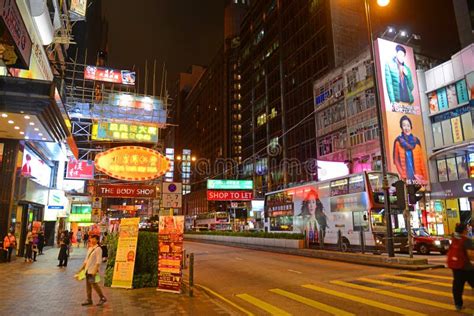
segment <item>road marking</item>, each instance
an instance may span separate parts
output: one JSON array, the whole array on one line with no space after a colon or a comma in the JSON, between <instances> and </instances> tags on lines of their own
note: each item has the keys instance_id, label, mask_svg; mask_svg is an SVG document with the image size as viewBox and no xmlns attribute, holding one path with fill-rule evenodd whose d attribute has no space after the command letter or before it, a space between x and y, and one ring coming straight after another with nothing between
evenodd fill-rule
<instances>
[{"instance_id":1,"label":"road marking","mask_svg":"<svg viewBox=\"0 0 474 316\"><path fill-rule=\"evenodd\" d=\"M302 274L302 272L296 270L288 269L289 272L292 272L298 274Z\"/></svg>"},{"instance_id":2,"label":"road marking","mask_svg":"<svg viewBox=\"0 0 474 316\"><path fill-rule=\"evenodd\" d=\"M365 286L350 283L342 281L330 281L330 283L355 289L371 292L378 294L405 300L416 303L428 305L444 309L455 311L455 307L451 304L441 303L436 301L420 298L409 295L402 294L376 288L373 288ZM473 314L474 310L464 309L463 313Z\"/></svg>"},{"instance_id":3,"label":"road marking","mask_svg":"<svg viewBox=\"0 0 474 316\"><path fill-rule=\"evenodd\" d=\"M416 292L420 292L437 295L447 297L452 297L452 293L422 288L423 287L412 286L396 283L377 280L366 278L358 278L358 280L359 280L370 283L383 285L390 286L397 288L416 291ZM467 300L474 301L474 297L464 295L464 299Z\"/></svg>"},{"instance_id":4,"label":"road marking","mask_svg":"<svg viewBox=\"0 0 474 316\"><path fill-rule=\"evenodd\" d=\"M415 316L427 315L425 314L414 311L379 302L367 299L362 297L344 293L339 291L329 289L317 286L310 284L306 285L302 285L303 287L323 293L335 296L353 301L359 303L386 310L388 311L397 313L402 315Z\"/></svg>"},{"instance_id":5,"label":"road marking","mask_svg":"<svg viewBox=\"0 0 474 316\"><path fill-rule=\"evenodd\" d=\"M428 277L437 279L441 279L448 280L452 281L452 276L447 277L447 276L430 275L426 274L419 273L413 272L405 272L401 275L410 275L417 276Z\"/></svg>"},{"instance_id":6,"label":"road marking","mask_svg":"<svg viewBox=\"0 0 474 316\"><path fill-rule=\"evenodd\" d=\"M290 316L291 314L259 299L247 294L238 294L236 296L257 307L264 310L272 315L285 316Z\"/></svg>"},{"instance_id":7,"label":"road marking","mask_svg":"<svg viewBox=\"0 0 474 316\"><path fill-rule=\"evenodd\" d=\"M243 259L238 257L235 257L236 260L243 261Z\"/></svg>"},{"instance_id":8,"label":"road marking","mask_svg":"<svg viewBox=\"0 0 474 316\"><path fill-rule=\"evenodd\" d=\"M386 278L398 280L415 282L416 283L421 283L435 285L445 287L452 287L452 284L443 282L432 281L426 280L422 280L414 278L403 277L395 275L384 274L380 276L382 276Z\"/></svg>"},{"instance_id":9,"label":"road marking","mask_svg":"<svg viewBox=\"0 0 474 316\"><path fill-rule=\"evenodd\" d=\"M254 316L254 314L240 306L233 302L227 299L221 295L207 287L203 286L204 285L195 284L195 286L199 287L212 294L228 304L236 308L241 311L247 315L252 316Z\"/></svg>"},{"instance_id":10,"label":"road marking","mask_svg":"<svg viewBox=\"0 0 474 316\"><path fill-rule=\"evenodd\" d=\"M345 311L317 301L286 291L279 289L271 289L270 292L283 296L296 301L312 307L325 312L335 315L347 316L351 316L356 315Z\"/></svg>"}]
</instances>

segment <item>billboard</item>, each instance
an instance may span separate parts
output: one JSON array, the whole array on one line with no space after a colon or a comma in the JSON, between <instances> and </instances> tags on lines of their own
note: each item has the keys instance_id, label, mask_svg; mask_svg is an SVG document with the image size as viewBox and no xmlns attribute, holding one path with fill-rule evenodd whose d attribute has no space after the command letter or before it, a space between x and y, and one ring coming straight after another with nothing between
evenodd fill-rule
<instances>
[{"instance_id":1,"label":"billboard","mask_svg":"<svg viewBox=\"0 0 474 316\"><path fill-rule=\"evenodd\" d=\"M77 160L73 158L71 158L68 163L67 166L67 171L66 178L69 179L76 179L80 180L87 179L94 179L94 163L93 161L85 160Z\"/></svg>"},{"instance_id":2,"label":"billboard","mask_svg":"<svg viewBox=\"0 0 474 316\"><path fill-rule=\"evenodd\" d=\"M21 173L22 176L31 178L34 181L46 187L49 187L51 178L51 169L44 161L39 158L29 150L25 148L24 151Z\"/></svg>"},{"instance_id":3,"label":"billboard","mask_svg":"<svg viewBox=\"0 0 474 316\"><path fill-rule=\"evenodd\" d=\"M84 73L84 79L89 80L99 81L119 84L128 85L135 85L135 72L130 71L126 70L120 70L102 67L92 66L86 66Z\"/></svg>"},{"instance_id":4,"label":"billboard","mask_svg":"<svg viewBox=\"0 0 474 316\"><path fill-rule=\"evenodd\" d=\"M251 180L207 180L207 189L228 190L252 190L253 188L253 181Z\"/></svg>"},{"instance_id":5,"label":"billboard","mask_svg":"<svg viewBox=\"0 0 474 316\"><path fill-rule=\"evenodd\" d=\"M408 184L416 184L427 185L429 181L424 133L421 112L421 107L413 49L407 46L378 38L375 43L379 85L378 86L383 117L387 162L389 171L398 173L400 177ZM438 105L440 100L438 95Z\"/></svg>"},{"instance_id":6,"label":"billboard","mask_svg":"<svg viewBox=\"0 0 474 316\"><path fill-rule=\"evenodd\" d=\"M138 123L116 122L109 122L102 121L98 122L95 122L92 127L92 140L106 141L113 140L131 142L147 142L156 143L158 140L158 127L155 125L147 125Z\"/></svg>"},{"instance_id":7,"label":"billboard","mask_svg":"<svg viewBox=\"0 0 474 316\"><path fill-rule=\"evenodd\" d=\"M342 162L327 161L317 160L318 174L318 181L322 181L334 178L345 176L349 174L349 169L346 163Z\"/></svg>"}]
</instances>

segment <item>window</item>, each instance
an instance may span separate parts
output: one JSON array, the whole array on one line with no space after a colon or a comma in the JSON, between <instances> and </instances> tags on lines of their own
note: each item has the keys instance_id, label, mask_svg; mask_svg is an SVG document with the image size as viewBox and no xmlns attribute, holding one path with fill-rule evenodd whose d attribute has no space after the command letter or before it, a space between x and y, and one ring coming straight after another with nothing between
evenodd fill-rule
<instances>
[{"instance_id":1,"label":"window","mask_svg":"<svg viewBox=\"0 0 474 316\"><path fill-rule=\"evenodd\" d=\"M446 161L443 159L437 161L438 176L439 182L443 182L448 181L448 177L447 170Z\"/></svg>"},{"instance_id":2,"label":"window","mask_svg":"<svg viewBox=\"0 0 474 316\"><path fill-rule=\"evenodd\" d=\"M340 179L342 180L331 181L330 186L331 197L332 196L334 196L348 194L348 179Z\"/></svg>"},{"instance_id":3,"label":"window","mask_svg":"<svg viewBox=\"0 0 474 316\"><path fill-rule=\"evenodd\" d=\"M458 178L461 179L467 179L468 177L468 163L466 157L467 156L458 156L457 158L456 156L456 161L458 174Z\"/></svg>"},{"instance_id":4,"label":"window","mask_svg":"<svg viewBox=\"0 0 474 316\"><path fill-rule=\"evenodd\" d=\"M443 146L443 136L442 132L441 123L439 122L432 124L432 129L434 141L434 145L435 147L439 147Z\"/></svg>"},{"instance_id":5,"label":"window","mask_svg":"<svg viewBox=\"0 0 474 316\"><path fill-rule=\"evenodd\" d=\"M448 158L446 161L447 165L448 177L449 181L451 181L458 180L458 176L456 164L456 159L454 158Z\"/></svg>"},{"instance_id":6,"label":"window","mask_svg":"<svg viewBox=\"0 0 474 316\"><path fill-rule=\"evenodd\" d=\"M472 121L472 117L470 112L467 112L461 116L462 126L464 139L467 140L472 139L473 137Z\"/></svg>"},{"instance_id":7,"label":"window","mask_svg":"<svg viewBox=\"0 0 474 316\"><path fill-rule=\"evenodd\" d=\"M258 126L262 126L262 125L266 124L267 121L267 117L266 113L264 113L262 114L257 117L257 124Z\"/></svg>"},{"instance_id":8,"label":"window","mask_svg":"<svg viewBox=\"0 0 474 316\"><path fill-rule=\"evenodd\" d=\"M364 179L362 175L357 175L359 176L354 176L350 178L349 179L349 193L357 193L365 191Z\"/></svg>"}]
</instances>

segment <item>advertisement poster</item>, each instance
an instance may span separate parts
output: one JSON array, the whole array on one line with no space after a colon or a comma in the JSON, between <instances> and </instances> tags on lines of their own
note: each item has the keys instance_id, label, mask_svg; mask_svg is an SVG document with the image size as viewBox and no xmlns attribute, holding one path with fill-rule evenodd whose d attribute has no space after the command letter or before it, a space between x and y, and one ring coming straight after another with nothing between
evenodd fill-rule
<instances>
[{"instance_id":1,"label":"advertisement poster","mask_svg":"<svg viewBox=\"0 0 474 316\"><path fill-rule=\"evenodd\" d=\"M184 216L160 216L159 223L159 232L158 236L159 248L158 273L158 290L168 292L177 293L181 293L182 274L181 263L183 258Z\"/></svg>"},{"instance_id":2,"label":"advertisement poster","mask_svg":"<svg viewBox=\"0 0 474 316\"><path fill-rule=\"evenodd\" d=\"M398 173L401 178L408 184L428 185L429 181L425 148L425 142L415 63L413 48L382 39L376 39L376 50L379 81L379 91L381 98L381 105L383 113L384 133L386 145L386 153L389 171ZM442 111L442 103L446 102L447 108L447 97L445 92L444 96L437 95L439 110ZM446 98L445 102L440 98Z\"/></svg>"},{"instance_id":3,"label":"advertisement poster","mask_svg":"<svg viewBox=\"0 0 474 316\"><path fill-rule=\"evenodd\" d=\"M34 181L46 187L50 187L51 173L51 169L44 161L40 159L34 154L29 150L25 148L24 151L21 173L22 176L31 178Z\"/></svg>"},{"instance_id":4,"label":"advertisement poster","mask_svg":"<svg viewBox=\"0 0 474 316\"><path fill-rule=\"evenodd\" d=\"M118 244L112 282L112 287L125 288L132 288L136 251L138 238L139 220L141 220L138 217L134 218L122 218L120 223Z\"/></svg>"},{"instance_id":5,"label":"advertisement poster","mask_svg":"<svg viewBox=\"0 0 474 316\"><path fill-rule=\"evenodd\" d=\"M438 105L437 94L436 92L432 92L428 94L429 106L430 110L430 114L433 114L438 112Z\"/></svg>"},{"instance_id":6,"label":"advertisement poster","mask_svg":"<svg viewBox=\"0 0 474 316\"><path fill-rule=\"evenodd\" d=\"M447 95L448 104L450 108L455 107L458 105L458 102L456 94L456 86L454 85L450 85L446 87Z\"/></svg>"},{"instance_id":7,"label":"advertisement poster","mask_svg":"<svg viewBox=\"0 0 474 316\"><path fill-rule=\"evenodd\" d=\"M94 162L89 160L82 160L70 159L67 165L67 171L66 178L71 179L76 179L80 180L83 179L94 179Z\"/></svg>"}]
</instances>

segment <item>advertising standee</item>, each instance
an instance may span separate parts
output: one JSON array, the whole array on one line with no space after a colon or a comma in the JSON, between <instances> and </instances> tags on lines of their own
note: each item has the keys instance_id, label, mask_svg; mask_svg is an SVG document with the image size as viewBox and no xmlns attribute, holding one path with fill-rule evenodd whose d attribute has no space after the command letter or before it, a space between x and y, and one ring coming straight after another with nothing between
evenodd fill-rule
<instances>
[{"instance_id":1,"label":"advertising standee","mask_svg":"<svg viewBox=\"0 0 474 316\"><path fill-rule=\"evenodd\" d=\"M119 236L112 282L112 287L125 288L132 288L134 268L136 257L136 250L138 238L139 218L123 218L120 223Z\"/></svg>"},{"instance_id":2,"label":"advertising standee","mask_svg":"<svg viewBox=\"0 0 474 316\"><path fill-rule=\"evenodd\" d=\"M158 240L159 246L158 275L158 290L168 292L177 293L181 293L182 273L181 264L183 257L184 222L184 216L160 216L159 223L159 229Z\"/></svg>"}]
</instances>

